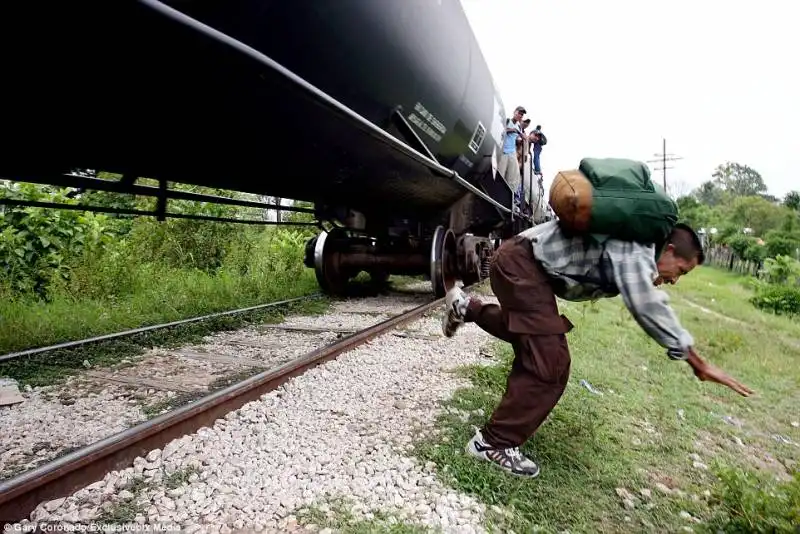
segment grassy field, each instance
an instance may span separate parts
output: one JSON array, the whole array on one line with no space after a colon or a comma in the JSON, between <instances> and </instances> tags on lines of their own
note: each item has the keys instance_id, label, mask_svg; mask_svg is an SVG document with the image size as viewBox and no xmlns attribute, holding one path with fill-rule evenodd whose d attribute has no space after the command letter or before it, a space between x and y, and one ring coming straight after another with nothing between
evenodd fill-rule
<instances>
[{"instance_id":1,"label":"grassy field","mask_svg":"<svg viewBox=\"0 0 800 534\"><path fill-rule=\"evenodd\" d=\"M466 423L457 414L443 415L438 424L443 433L417 447L421 459L435 461L443 478L458 489L476 495L487 504L506 508L491 508L490 526L504 532L719 532L794 532L800 522L800 476L796 474L800 451L800 323L760 312L747 302L750 293L743 279L713 268L699 268L668 291L680 319L695 337L699 354L757 391L753 397L743 398L722 386L696 381L688 364L669 360L662 349L641 331L618 298L591 304L560 304L576 327L568 336L573 360L570 383L559 405L524 449L543 467L538 479L526 480L506 475L491 465L473 460L462 451L467 440L492 412L503 391L512 353L508 345L498 342L496 364L459 370L474 386L457 392L449 406L472 415ZM601 395L590 392L580 381L587 380Z\"/></svg>"}]
</instances>

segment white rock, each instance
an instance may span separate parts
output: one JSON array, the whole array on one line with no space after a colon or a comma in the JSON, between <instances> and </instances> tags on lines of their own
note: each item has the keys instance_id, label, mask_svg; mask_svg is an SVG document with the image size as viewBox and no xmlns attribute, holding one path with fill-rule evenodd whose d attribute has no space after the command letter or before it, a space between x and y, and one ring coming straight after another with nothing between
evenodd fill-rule
<instances>
[{"instance_id":1,"label":"white rock","mask_svg":"<svg viewBox=\"0 0 800 534\"><path fill-rule=\"evenodd\" d=\"M696 461L694 462L693 463L693 467L698 470L708 470L708 466L702 462Z\"/></svg>"},{"instance_id":2,"label":"white rock","mask_svg":"<svg viewBox=\"0 0 800 534\"><path fill-rule=\"evenodd\" d=\"M91 521L97 517L98 511L96 507L92 507L88 508L85 508L79 511L79 521L82 523L87 523Z\"/></svg>"},{"instance_id":3,"label":"white rock","mask_svg":"<svg viewBox=\"0 0 800 534\"><path fill-rule=\"evenodd\" d=\"M617 487L615 490L616 494L622 499L632 499L633 497L631 493L626 489L625 488Z\"/></svg>"},{"instance_id":4,"label":"white rock","mask_svg":"<svg viewBox=\"0 0 800 534\"><path fill-rule=\"evenodd\" d=\"M451 532L483 532L484 508L474 498L445 487L433 474L438 468L431 462L421 464L404 452L416 436L432 434L441 402L468 382L447 371L458 366L483 363L480 347L493 339L473 324L465 324L453 340L441 336L441 311L404 326L407 331L434 337L430 339L385 335L313 369L193 434L176 440L135 460L132 470L118 480L128 480L132 474L143 475L155 490L142 492L147 501L140 519L178 521L186 532L248 530L280 531L277 520L289 520L297 507L323 504L333 497L348 496L355 515L369 521L377 512ZM281 362L335 340L336 334L311 335L277 330L261 333L256 327L234 332L224 332L208 337L208 352ZM287 318L287 324L358 328L379 322L389 315L422 302L414 296L363 298L350 304L377 306L386 316L361 316L349 313ZM181 488L164 488L164 475L191 468L197 469ZM107 423L86 434L89 442L110 431ZM97 397L86 405L100 411L99 420L107 413ZM119 413L129 414L130 405L121 400ZM112 492L118 499L127 489L112 486ZM6 444L0 420L0 450ZM118 425L125 429L133 419L125 418ZM226 345L225 339L236 339L242 343ZM465 415L481 420L485 415L474 413ZM92 421L93 410L81 422ZM266 348L248 349L253 343ZM75 417L71 417L70 429L75 426ZM208 527L225 524L218 530Z\"/></svg>"},{"instance_id":5,"label":"white rock","mask_svg":"<svg viewBox=\"0 0 800 534\"><path fill-rule=\"evenodd\" d=\"M654 484L654 486L657 490L664 494L668 495L673 493L673 490L668 487L662 483L658 483Z\"/></svg>"},{"instance_id":6,"label":"white rock","mask_svg":"<svg viewBox=\"0 0 800 534\"><path fill-rule=\"evenodd\" d=\"M53 512L62 506L67 498L59 498L45 503L44 506L45 510L49 512Z\"/></svg>"},{"instance_id":7,"label":"white rock","mask_svg":"<svg viewBox=\"0 0 800 534\"><path fill-rule=\"evenodd\" d=\"M77 511L73 511L65 514L61 517L61 520L68 523L77 523L79 520L79 514Z\"/></svg>"}]
</instances>

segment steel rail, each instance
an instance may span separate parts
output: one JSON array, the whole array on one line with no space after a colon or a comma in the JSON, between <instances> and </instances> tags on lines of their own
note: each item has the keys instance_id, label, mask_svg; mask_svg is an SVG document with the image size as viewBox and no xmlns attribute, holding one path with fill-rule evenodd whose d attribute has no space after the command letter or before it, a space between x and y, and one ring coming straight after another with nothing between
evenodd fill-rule
<instances>
[{"instance_id":1,"label":"steel rail","mask_svg":"<svg viewBox=\"0 0 800 534\"><path fill-rule=\"evenodd\" d=\"M263 372L162 415L94 443L0 484L0 523L18 522L27 517L40 503L66 496L87 485L104 478L108 472L129 467L135 458L146 455L150 450L161 448L174 439L193 432L204 426L210 426L219 418L275 389L293 377L301 375L308 370L395 328L415 319L443 304L445 298L440 298L365 329L275 368Z\"/></svg>"},{"instance_id":2,"label":"steel rail","mask_svg":"<svg viewBox=\"0 0 800 534\"><path fill-rule=\"evenodd\" d=\"M364 117L266 55L241 41L210 26L158 0L137 0L142 4L179 24L187 27L214 40L224 44L283 76L309 94L318 101L323 103L336 113L349 119L373 137L387 144L397 151L427 167L432 171L450 179L503 212L511 214L511 209L498 202L462 177L455 171L444 166L405 143L371 122Z\"/></svg>"},{"instance_id":3,"label":"steel rail","mask_svg":"<svg viewBox=\"0 0 800 534\"><path fill-rule=\"evenodd\" d=\"M265 209L315 214L314 209L239 199L172 189L161 190L160 188L146 185L129 184L119 181L87 177L69 173L54 177L18 176L6 179L17 182L24 182L86 189L91 190L151 197L165 197L170 200L182 200Z\"/></svg>"},{"instance_id":4,"label":"steel rail","mask_svg":"<svg viewBox=\"0 0 800 534\"><path fill-rule=\"evenodd\" d=\"M279 225L290 226L310 226L319 227L319 223L305 222L295 222L269 221L253 219L241 219L190 214L170 212L159 213L158 211L150 211L133 209L86 205L12 199L8 198L0 198L0 205L47 208L121 215L159 217L217 222L223 222L254 225L275 226Z\"/></svg>"},{"instance_id":5,"label":"steel rail","mask_svg":"<svg viewBox=\"0 0 800 534\"><path fill-rule=\"evenodd\" d=\"M57 350L68 349L90 344L129 336L150 331L163 329L171 327L214 318L274 307L300 301L320 297L321 293L314 294L232 310L220 312L154 325L147 326L73 341L19 351L0 355L0 363L19 358Z\"/></svg>"}]
</instances>

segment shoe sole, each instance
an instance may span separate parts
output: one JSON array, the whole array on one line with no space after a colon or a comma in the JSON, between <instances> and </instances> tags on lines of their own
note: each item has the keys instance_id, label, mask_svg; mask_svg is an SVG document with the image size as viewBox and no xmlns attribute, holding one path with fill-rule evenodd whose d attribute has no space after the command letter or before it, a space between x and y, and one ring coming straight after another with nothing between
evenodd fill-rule
<instances>
[{"instance_id":1,"label":"shoe sole","mask_svg":"<svg viewBox=\"0 0 800 534\"><path fill-rule=\"evenodd\" d=\"M454 318L454 312L451 310L447 310L444 315L442 321L442 328L443 334L447 337L451 337L455 334L457 330L463 323L455 319Z\"/></svg>"},{"instance_id":2,"label":"shoe sole","mask_svg":"<svg viewBox=\"0 0 800 534\"><path fill-rule=\"evenodd\" d=\"M446 297L445 304L445 312L442 321L442 328L443 334L447 337L452 337L460 326L463 324L463 320L456 319L456 314L453 308L456 294L451 288Z\"/></svg>"},{"instance_id":3,"label":"shoe sole","mask_svg":"<svg viewBox=\"0 0 800 534\"><path fill-rule=\"evenodd\" d=\"M487 462L495 467L506 473L516 477L534 479L540 474L540 468L533 474L528 474L515 472L500 465L488 458L482 453L473 447L474 440L470 440L465 447L465 451L470 455L480 460Z\"/></svg>"}]
</instances>

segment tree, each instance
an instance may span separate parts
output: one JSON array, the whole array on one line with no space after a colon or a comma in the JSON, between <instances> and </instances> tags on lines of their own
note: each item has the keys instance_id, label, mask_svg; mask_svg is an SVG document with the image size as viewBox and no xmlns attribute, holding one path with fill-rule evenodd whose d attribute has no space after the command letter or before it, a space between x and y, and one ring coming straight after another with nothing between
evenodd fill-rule
<instances>
[{"instance_id":1,"label":"tree","mask_svg":"<svg viewBox=\"0 0 800 534\"><path fill-rule=\"evenodd\" d=\"M718 166L712 175L716 184L729 193L734 196L741 197L754 196L767 191L767 186L758 171L747 166L736 163L727 162L723 165Z\"/></svg>"},{"instance_id":2,"label":"tree","mask_svg":"<svg viewBox=\"0 0 800 534\"><path fill-rule=\"evenodd\" d=\"M800 211L800 192L796 191L790 191L786 196L784 201L784 205L789 208L793 210Z\"/></svg>"},{"instance_id":3,"label":"tree","mask_svg":"<svg viewBox=\"0 0 800 534\"><path fill-rule=\"evenodd\" d=\"M767 192L767 187L763 179L759 173L750 167L737 163L728 162L718 166L712 175L717 185L727 192L736 197L750 196L754 196Z\"/></svg>"},{"instance_id":4,"label":"tree","mask_svg":"<svg viewBox=\"0 0 800 534\"><path fill-rule=\"evenodd\" d=\"M723 203L725 196L725 191L716 183L712 181L706 181L695 191L694 195L701 203L710 206L715 206Z\"/></svg>"},{"instance_id":5,"label":"tree","mask_svg":"<svg viewBox=\"0 0 800 534\"><path fill-rule=\"evenodd\" d=\"M785 219L785 208L777 207L767 200L759 196L738 197L734 201L730 215L730 220L742 228L751 227L755 235L761 235L770 230L779 228Z\"/></svg>"},{"instance_id":6,"label":"tree","mask_svg":"<svg viewBox=\"0 0 800 534\"><path fill-rule=\"evenodd\" d=\"M701 203L693 196L686 195L678 198L676 201L679 211L679 216L680 222L686 223L693 228L697 229L709 226L713 218L710 207Z\"/></svg>"}]
</instances>

